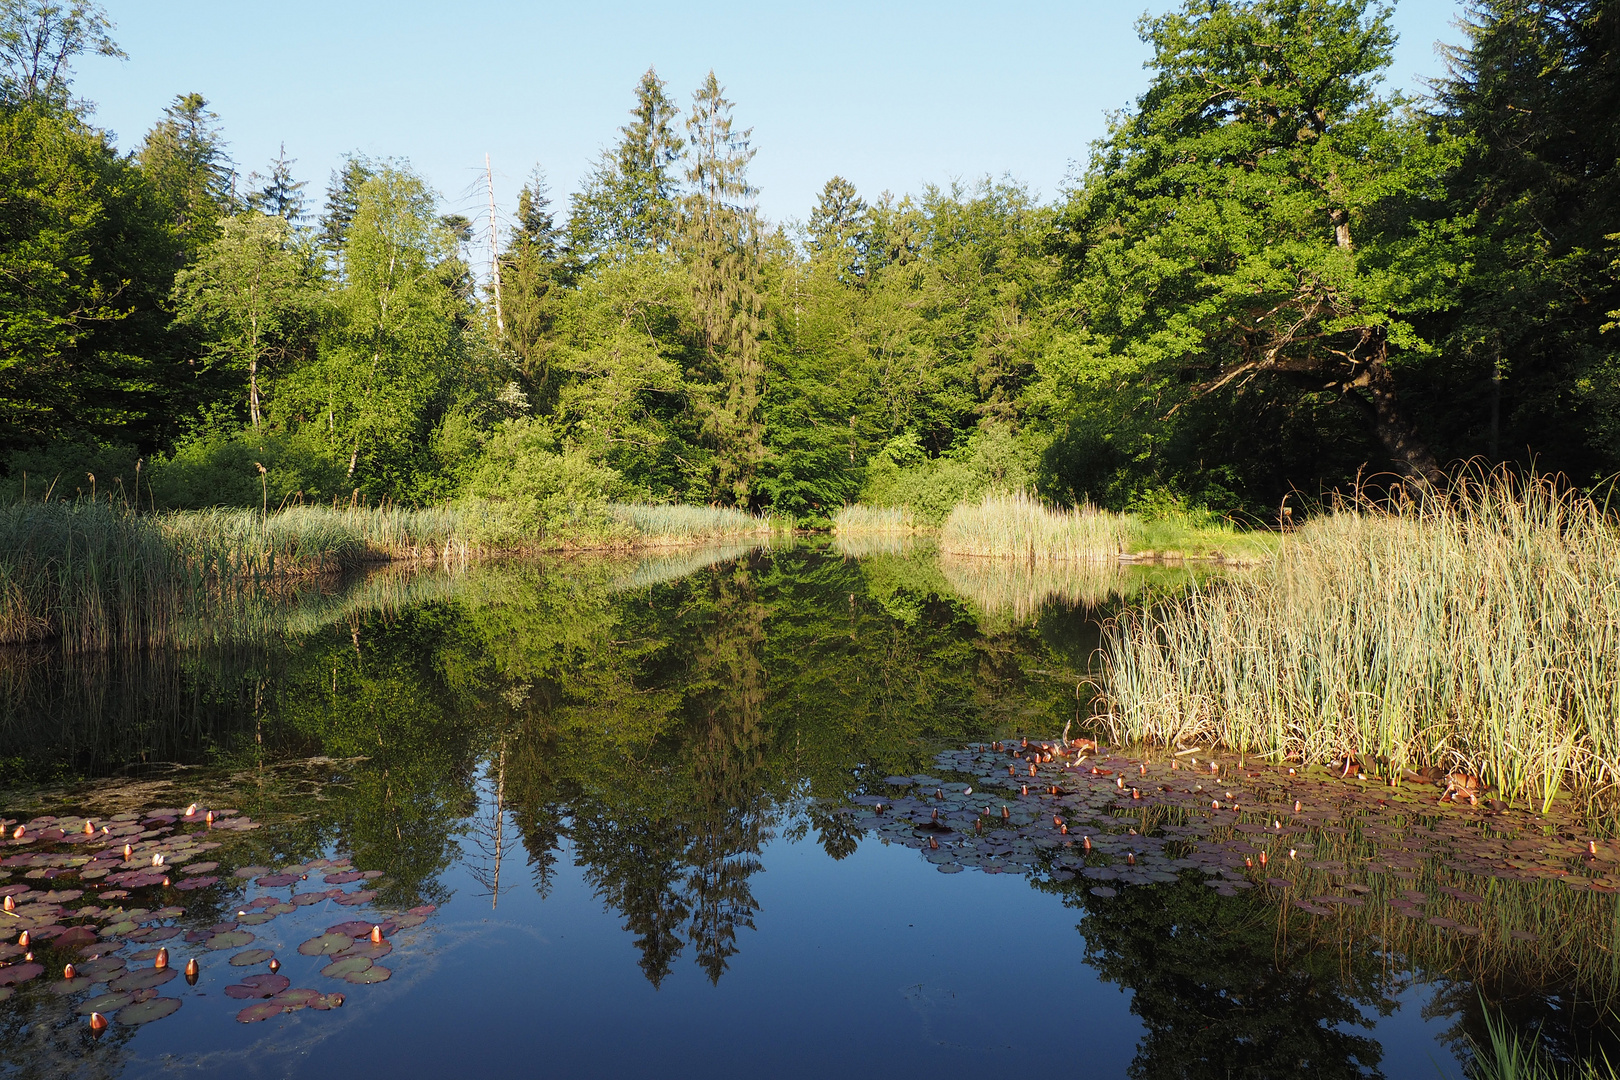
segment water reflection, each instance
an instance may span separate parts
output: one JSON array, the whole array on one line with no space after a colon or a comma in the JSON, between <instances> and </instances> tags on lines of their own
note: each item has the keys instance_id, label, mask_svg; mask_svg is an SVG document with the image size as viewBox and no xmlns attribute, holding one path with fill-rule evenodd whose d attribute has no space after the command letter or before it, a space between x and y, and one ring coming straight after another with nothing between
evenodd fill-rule
<instances>
[{"instance_id":1,"label":"water reflection","mask_svg":"<svg viewBox=\"0 0 1620 1080\"><path fill-rule=\"evenodd\" d=\"M928 771L938 748L1025 731L1054 733L1078 715L1099 614L1145 588L1172 588L1186 572L1087 567L994 574L983 564L942 561L924 545L893 545L859 554L814 546L668 553L649 559L561 559L358 581L339 594L304 599L277 639L213 650L68 657L42 649L0 653L0 764L18 810L53 799L36 786L98 791L111 779L208 785L276 828L265 837L264 859L278 864L338 851L386 872L384 902L397 906L450 901L456 868L466 870L492 908L518 888L549 898L559 881L576 872L634 943L641 975L655 989L688 963L717 986L761 923L760 873L782 846L812 841L833 860L847 860L865 840L848 817L834 812L875 778ZM1517 1024L1547 1023L1565 1054L1578 1055L1591 1036L1560 972L1505 983L1383 951L1376 933L1341 941L1283 935L1274 909L1252 897L1220 898L1196 881L1150 887L1139 902L1100 902L1078 886L1041 883L1078 911L1085 959L1099 978L1127 989L1145 1028L1131 1076L1393 1076L1374 1028L1415 983L1440 986L1428 1007L1478 1039L1480 985L1493 1001L1512 1000Z\"/></svg>"}]
</instances>

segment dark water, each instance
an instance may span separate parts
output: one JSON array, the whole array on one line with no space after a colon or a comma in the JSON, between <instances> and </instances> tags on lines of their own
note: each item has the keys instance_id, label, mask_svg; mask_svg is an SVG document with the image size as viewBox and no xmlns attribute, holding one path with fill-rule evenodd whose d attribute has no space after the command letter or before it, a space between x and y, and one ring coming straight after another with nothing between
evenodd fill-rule
<instances>
[{"instance_id":1,"label":"dark water","mask_svg":"<svg viewBox=\"0 0 1620 1080\"><path fill-rule=\"evenodd\" d=\"M47 650L0 656L0 753L6 817L228 804L264 825L220 858L275 867L340 856L381 872L379 910L440 905L424 923L395 936L390 981L348 989L345 1006L241 1025L220 989L236 975L214 952L175 1016L91 1039L74 1005L36 979L0 1005L0 1070L15 1076L829 1076L870 1069L1186 1078L1460 1076L1483 1026L1482 998L1566 1057L1587 1053L1615 973L1566 950L1496 955L1486 948L1400 949L1371 922L1346 919L1303 934L1265 891L1218 897L1194 874L1105 897L1032 871L941 873L915 849L869 836L838 811L891 775L929 772L939 749L1022 734L1051 737L1083 712L1098 619L1126 596L1178 587L1178 574L1014 574L908 553L800 548L477 567L457 573L375 578L289 606L275 641L194 654L64 658ZM351 914L328 899L254 928L300 987L320 978L293 947ZM232 878L183 896L187 928L225 919L265 889ZM1620 926L1588 896L1580 917Z\"/></svg>"}]
</instances>

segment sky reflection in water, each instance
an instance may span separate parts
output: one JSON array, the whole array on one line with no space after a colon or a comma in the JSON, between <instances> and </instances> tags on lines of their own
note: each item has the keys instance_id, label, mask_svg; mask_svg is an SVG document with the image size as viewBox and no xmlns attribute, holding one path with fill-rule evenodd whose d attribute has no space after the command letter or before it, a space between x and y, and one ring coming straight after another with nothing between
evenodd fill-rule
<instances>
[{"instance_id":1,"label":"sky reflection in water","mask_svg":"<svg viewBox=\"0 0 1620 1080\"><path fill-rule=\"evenodd\" d=\"M267 825L265 858L278 865L336 853L386 873L393 904L443 903L401 976L354 996L340 1013L300 1013L242 1028L198 1008L56 1061L39 1061L11 1003L0 1003L0 1067L6 1075L159 1075L182 1063L190 1075L327 1075L822 1076L865 1068L1035 1067L1095 1076L1419 1076L1456 1075L1460 1033L1480 1031L1475 983L1460 970L1410 971L1367 945L1277 949L1274 906L1262 896L1213 897L1196 874L1180 884L1134 887L1108 903L1074 887L1036 886L1019 874L939 873L915 851L862 835L833 812L877 777L930 771L937 749L1021 732L1052 736L1080 709L1075 692L1096 641L1095 617L1121 594L1176 586L1181 572L997 574L883 546L851 553L816 545L776 550L489 566L299 599L285 642L184 655L67 659L42 651L0 657L0 749L16 813L45 807L20 781L47 776L78 799L110 799L131 774L239 806ZM1558 1042L1561 983L1519 973L1488 983ZM141 762L202 766L177 776Z\"/></svg>"}]
</instances>

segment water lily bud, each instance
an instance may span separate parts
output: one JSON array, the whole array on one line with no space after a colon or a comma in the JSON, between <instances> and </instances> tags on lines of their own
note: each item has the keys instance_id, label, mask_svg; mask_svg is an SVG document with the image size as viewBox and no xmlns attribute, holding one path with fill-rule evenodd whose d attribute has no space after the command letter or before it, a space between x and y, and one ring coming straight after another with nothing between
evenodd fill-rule
<instances>
[{"instance_id":1,"label":"water lily bud","mask_svg":"<svg viewBox=\"0 0 1620 1080\"><path fill-rule=\"evenodd\" d=\"M936 838L930 836L929 844L930 850L938 850L939 846Z\"/></svg>"},{"instance_id":2,"label":"water lily bud","mask_svg":"<svg viewBox=\"0 0 1620 1080\"><path fill-rule=\"evenodd\" d=\"M1021 741L1021 748L1028 748L1028 741L1027 737L1023 737Z\"/></svg>"},{"instance_id":3,"label":"water lily bud","mask_svg":"<svg viewBox=\"0 0 1620 1080\"><path fill-rule=\"evenodd\" d=\"M1144 762L1139 767L1139 774L1145 777L1146 773L1146 767Z\"/></svg>"},{"instance_id":4,"label":"water lily bud","mask_svg":"<svg viewBox=\"0 0 1620 1080\"><path fill-rule=\"evenodd\" d=\"M188 806L185 812L185 816L190 817L195 816L197 809L198 809L197 804L193 803Z\"/></svg>"},{"instance_id":5,"label":"water lily bud","mask_svg":"<svg viewBox=\"0 0 1620 1080\"><path fill-rule=\"evenodd\" d=\"M383 934L380 925L374 925L371 931L370 940L374 943L381 943L383 940ZM935 846L937 850L937 840Z\"/></svg>"},{"instance_id":6,"label":"water lily bud","mask_svg":"<svg viewBox=\"0 0 1620 1080\"><path fill-rule=\"evenodd\" d=\"M206 824L211 827L215 819L215 814L210 810L205 817Z\"/></svg>"},{"instance_id":7,"label":"water lily bud","mask_svg":"<svg viewBox=\"0 0 1620 1080\"><path fill-rule=\"evenodd\" d=\"M30 935L29 931L25 930L20 933L17 942L18 946L26 948L30 943Z\"/></svg>"},{"instance_id":8,"label":"water lily bud","mask_svg":"<svg viewBox=\"0 0 1620 1080\"><path fill-rule=\"evenodd\" d=\"M91 821L87 819L82 830L85 835L94 835L95 831L95 827Z\"/></svg>"},{"instance_id":9,"label":"water lily bud","mask_svg":"<svg viewBox=\"0 0 1620 1080\"><path fill-rule=\"evenodd\" d=\"M1588 848L1589 855L1596 856L1597 852L1595 841L1589 841Z\"/></svg>"},{"instance_id":10,"label":"water lily bud","mask_svg":"<svg viewBox=\"0 0 1620 1080\"><path fill-rule=\"evenodd\" d=\"M932 810L931 820L937 822L939 816L937 808Z\"/></svg>"},{"instance_id":11,"label":"water lily bud","mask_svg":"<svg viewBox=\"0 0 1620 1080\"><path fill-rule=\"evenodd\" d=\"M1022 785L1021 793L1024 797L1028 795L1028 785Z\"/></svg>"},{"instance_id":12,"label":"water lily bud","mask_svg":"<svg viewBox=\"0 0 1620 1080\"><path fill-rule=\"evenodd\" d=\"M123 849L123 855L125 860L130 860L133 856L133 846L126 842Z\"/></svg>"},{"instance_id":13,"label":"water lily bud","mask_svg":"<svg viewBox=\"0 0 1620 1080\"><path fill-rule=\"evenodd\" d=\"M171 880L167 875L162 878L161 884L165 887L169 887L171 884Z\"/></svg>"},{"instance_id":14,"label":"water lily bud","mask_svg":"<svg viewBox=\"0 0 1620 1080\"><path fill-rule=\"evenodd\" d=\"M1053 822L1054 826L1059 826L1063 824L1063 819L1057 815L1053 815Z\"/></svg>"},{"instance_id":15,"label":"water lily bud","mask_svg":"<svg viewBox=\"0 0 1620 1080\"><path fill-rule=\"evenodd\" d=\"M1266 852L1262 851L1259 855L1259 860L1262 867L1266 866L1268 859Z\"/></svg>"},{"instance_id":16,"label":"water lily bud","mask_svg":"<svg viewBox=\"0 0 1620 1080\"><path fill-rule=\"evenodd\" d=\"M105 1030L108 1026L108 1021L106 1017L99 1012L92 1012L89 1021L90 1030L95 1033L99 1033Z\"/></svg>"},{"instance_id":17,"label":"water lily bud","mask_svg":"<svg viewBox=\"0 0 1620 1080\"><path fill-rule=\"evenodd\" d=\"M1060 825L1060 834L1067 835L1069 831L1066 823Z\"/></svg>"},{"instance_id":18,"label":"water lily bud","mask_svg":"<svg viewBox=\"0 0 1620 1080\"><path fill-rule=\"evenodd\" d=\"M200 966L195 958L190 958L184 970L184 974L186 979L189 984L193 985L197 982L200 972Z\"/></svg>"},{"instance_id":19,"label":"water lily bud","mask_svg":"<svg viewBox=\"0 0 1620 1080\"><path fill-rule=\"evenodd\" d=\"M1030 764L1029 775L1033 777L1034 776L1038 775L1038 770L1036 764Z\"/></svg>"},{"instance_id":20,"label":"water lily bud","mask_svg":"<svg viewBox=\"0 0 1620 1080\"><path fill-rule=\"evenodd\" d=\"M1294 812L1299 814L1302 810L1302 803L1300 800L1296 800L1294 804Z\"/></svg>"},{"instance_id":21,"label":"water lily bud","mask_svg":"<svg viewBox=\"0 0 1620 1080\"><path fill-rule=\"evenodd\" d=\"M269 963L269 969L272 974L280 970L281 965L278 959L272 958Z\"/></svg>"},{"instance_id":22,"label":"water lily bud","mask_svg":"<svg viewBox=\"0 0 1620 1080\"><path fill-rule=\"evenodd\" d=\"M1083 839L1083 846L1084 850L1088 851L1092 850L1092 843L1088 834Z\"/></svg>"},{"instance_id":23,"label":"water lily bud","mask_svg":"<svg viewBox=\"0 0 1620 1080\"><path fill-rule=\"evenodd\" d=\"M75 967L71 962L65 965L63 972L63 979L70 981L76 978L77 974Z\"/></svg>"},{"instance_id":24,"label":"water lily bud","mask_svg":"<svg viewBox=\"0 0 1620 1080\"><path fill-rule=\"evenodd\" d=\"M153 867L158 867L164 865L164 857L162 853L154 853L152 857L151 863Z\"/></svg>"},{"instance_id":25,"label":"water lily bud","mask_svg":"<svg viewBox=\"0 0 1620 1080\"><path fill-rule=\"evenodd\" d=\"M1124 782L1122 776L1116 778L1116 784L1119 789L1123 790L1124 786Z\"/></svg>"},{"instance_id":26,"label":"water lily bud","mask_svg":"<svg viewBox=\"0 0 1620 1080\"><path fill-rule=\"evenodd\" d=\"M1008 768L1008 776L1014 776L1016 771L1014 766L1010 765L1006 768Z\"/></svg>"},{"instance_id":27,"label":"water lily bud","mask_svg":"<svg viewBox=\"0 0 1620 1080\"><path fill-rule=\"evenodd\" d=\"M154 960L154 968L159 969L166 969L169 965L169 957L168 950L164 947L160 947Z\"/></svg>"},{"instance_id":28,"label":"water lily bud","mask_svg":"<svg viewBox=\"0 0 1620 1080\"><path fill-rule=\"evenodd\" d=\"M972 787L968 787L964 789L963 795L972 795Z\"/></svg>"},{"instance_id":29,"label":"water lily bud","mask_svg":"<svg viewBox=\"0 0 1620 1080\"><path fill-rule=\"evenodd\" d=\"M14 830L12 834L14 839L20 839L24 837L26 831L24 826L19 825Z\"/></svg>"},{"instance_id":30,"label":"water lily bud","mask_svg":"<svg viewBox=\"0 0 1620 1080\"><path fill-rule=\"evenodd\" d=\"M1292 860L1296 859L1296 850L1291 848L1289 851L1289 858Z\"/></svg>"},{"instance_id":31,"label":"water lily bud","mask_svg":"<svg viewBox=\"0 0 1620 1080\"><path fill-rule=\"evenodd\" d=\"M3 905L3 910L8 911L14 911L16 905L13 897L8 895L4 898Z\"/></svg>"},{"instance_id":32,"label":"water lily bud","mask_svg":"<svg viewBox=\"0 0 1620 1080\"><path fill-rule=\"evenodd\" d=\"M34 954L31 950L25 953L23 958L25 962L34 962Z\"/></svg>"},{"instance_id":33,"label":"water lily bud","mask_svg":"<svg viewBox=\"0 0 1620 1080\"><path fill-rule=\"evenodd\" d=\"M1136 865L1136 860L1134 852L1128 852L1126 860L1128 866L1132 866Z\"/></svg>"},{"instance_id":34,"label":"water lily bud","mask_svg":"<svg viewBox=\"0 0 1620 1080\"><path fill-rule=\"evenodd\" d=\"M1210 764L1211 774L1218 774L1219 770L1219 767L1217 763L1212 761Z\"/></svg>"},{"instance_id":35,"label":"water lily bud","mask_svg":"<svg viewBox=\"0 0 1620 1080\"><path fill-rule=\"evenodd\" d=\"M1009 810L1007 806L1003 805L1001 809L1001 814L1004 819L1010 819L1010 815Z\"/></svg>"}]
</instances>

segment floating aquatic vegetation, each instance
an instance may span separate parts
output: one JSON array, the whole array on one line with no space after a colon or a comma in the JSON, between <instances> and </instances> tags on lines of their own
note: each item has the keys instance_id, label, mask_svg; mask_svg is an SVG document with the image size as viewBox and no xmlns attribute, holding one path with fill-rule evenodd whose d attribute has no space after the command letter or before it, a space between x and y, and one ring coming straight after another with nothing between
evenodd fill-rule
<instances>
[{"instance_id":1,"label":"floating aquatic vegetation","mask_svg":"<svg viewBox=\"0 0 1620 1080\"><path fill-rule=\"evenodd\" d=\"M1608 927L1618 905L1603 897L1620 889L1620 842L1596 834L1575 817L1562 817L1488 799L1441 802L1441 776L1378 777L1370 765L1340 762L1337 769L1278 766L1197 749L1126 754L1093 745L1021 739L942 752L934 761L942 775L888 776L842 810L860 830L915 849L944 874L969 869L1027 874L1053 888L1076 888L1106 902L1133 887L1171 883L1196 872L1217 895L1232 897L1255 889L1292 911L1333 923L1362 918L1380 935L1403 934L1405 944L1452 948L1480 937L1504 951L1534 949L1544 971L1578 967L1598 984L1617 982L1591 927ZM1391 915L1404 929L1375 924Z\"/></svg>"},{"instance_id":2,"label":"floating aquatic vegetation","mask_svg":"<svg viewBox=\"0 0 1620 1080\"><path fill-rule=\"evenodd\" d=\"M182 809L162 808L101 818L38 817L26 822L0 819L0 881L20 871L24 879L0 887L0 1004L24 991L58 995L99 1034L112 1023L134 1027L173 1015L184 999L159 993L184 972L186 986L208 995L207 968L198 956L233 950L227 965L238 970L268 962L271 972L241 976L223 987L224 996L254 1002L235 1015L248 1023L303 1009L325 1011L342 1006L345 995L318 988L294 988L271 949L254 947L254 928L298 911L319 912L325 904L358 909L376 901L382 871L356 869L348 858L323 858L280 868L255 865L229 869L229 843L260 826L234 809L193 806ZM399 930L420 926L436 908L429 904L406 912L379 912L343 922L301 945L298 952L318 960L309 974L362 986L388 980L392 971L375 963L395 949L388 938ZM201 901L202 918L186 919L187 909L170 902L182 896ZM299 889L283 897L253 890ZM112 885L87 896L89 883ZM226 922L213 914L225 903ZM40 979L49 968L62 978Z\"/></svg>"}]
</instances>

